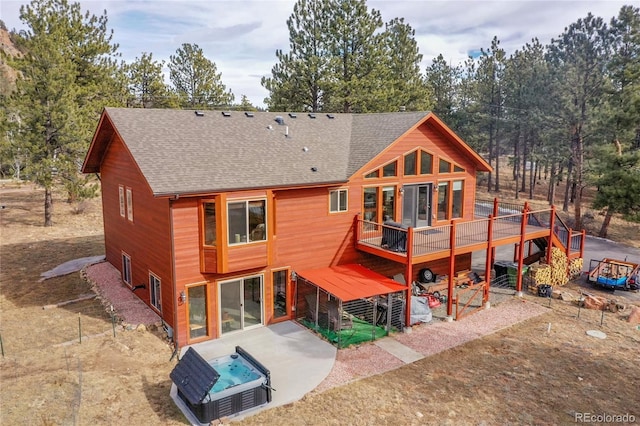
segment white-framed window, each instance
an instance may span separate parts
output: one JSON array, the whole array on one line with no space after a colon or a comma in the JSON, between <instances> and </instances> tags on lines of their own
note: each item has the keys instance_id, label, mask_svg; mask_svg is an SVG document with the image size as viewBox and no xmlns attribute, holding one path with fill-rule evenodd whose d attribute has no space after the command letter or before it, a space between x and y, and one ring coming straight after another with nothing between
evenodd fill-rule
<instances>
[{"instance_id":1,"label":"white-framed window","mask_svg":"<svg viewBox=\"0 0 640 426\"><path fill-rule=\"evenodd\" d=\"M132 192L131 188L126 188L126 201L127 213L127 217L129 221L133 221L133 207Z\"/></svg>"},{"instance_id":2,"label":"white-framed window","mask_svg":"<svg viewBox=\"0 0 640 426\"><path fill-rule=\"evenodd\" d=\"M124 282L130 286L132 285L131 259L130 256L125 253L122 253L122 278Z\"/></svg>"},{"instance_id":3,"label":"white-framed window","mask_svg":"<svg viewBox=\"0 0 640 426\"><path fill-rule=\"evenodd\" d=\"M228 238L229 244L244 244L251 242L266 241L267 237L266 222L266 200L260 200L236 201L231 201L227 204L228 222Z\"/></svg>"},{"instance_id":4,"label":"white-framed window","mask_svg":"<svg viewBox=\"0 0 640 426\"><path fill-rule=\"evenodd\" d=\"M338 190L334 190L330 191L330 213L344 212L347 211L347 196L348 192L347 189L340 189Z\"/></svg>"},{"instance_id":5,"label":"white-framed window","mask_svg":"<svg viewBox=\"0 0 640 426\"><path fill-rule=\"evenodd\" d=\"M161 279L154 274L150 272L149 275L150 302L153 307L160 311L161 311Z\"/></svg>"},{"instance_id":6,"label":"white-framed window","mask_svg":"<svg viewBox=\"0 0 640 426\"><path fill-rule=\"evenodd\" d=\"M125 191L123 186L119 184L119 200L120 216L124 218L126 214L125 199Z\"/></svg>"}]
</instances>

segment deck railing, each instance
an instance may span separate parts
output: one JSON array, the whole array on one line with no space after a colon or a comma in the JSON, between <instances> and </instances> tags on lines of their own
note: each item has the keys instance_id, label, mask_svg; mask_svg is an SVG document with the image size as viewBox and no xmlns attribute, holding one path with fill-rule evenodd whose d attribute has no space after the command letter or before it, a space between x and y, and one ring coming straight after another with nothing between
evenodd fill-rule
<instances>
[{"instance_id":1,"label":"deck railing","mask_svg":"<svg viewBox=\"0 0 640 426\"><path fill-rule=\"evenodd\" d=\"M519 236L524 228L527 233L545 230L550 230L553 224L553 233L568 257L577 257L581 254L584 242L584 233L578 233L571 230L561 219L553 208L536 210L526 212L526 223L522 224L525 217L524 210L526 206L522 206L522 212L505 214L509 211L516 211L521 206L511 203L491 203L490 210L488 201L480 201L481 207L475 211L490 212L486 218L480 218L470 221L453 221L449 224L440 226L417 228L407 228L403 225L395 224L396 226L368 221L357 218L356 223L358 234L358 242L398 253L402 255L410 249L412 254L417 255L451 250L451 235L452 227L456 226L455 247L471 246L489 241L488 231L492 229L491 241L510 239ZM494 210L498 210L498 215L490 219ZM413 242L413 247L407 247L408 240Z\"/></svg>"},{"instance_id":2,"label":"deck railing","mask_svg":"<svg viewBox=\"0 0 640 426\"><path fill-rule=\"evenodd\" d=\"M424 228L417 228L413 229L413 237L414 247L420 252L435 252L447 250L450 248L449 244L452 226L450 224L441 226Z\"/></svg>"}]
</instances>

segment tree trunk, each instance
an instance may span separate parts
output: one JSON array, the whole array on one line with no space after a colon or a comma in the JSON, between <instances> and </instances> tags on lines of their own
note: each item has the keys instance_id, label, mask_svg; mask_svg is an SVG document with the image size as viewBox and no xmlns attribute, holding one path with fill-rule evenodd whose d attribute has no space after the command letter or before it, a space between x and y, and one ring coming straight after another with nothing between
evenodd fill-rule
<instances>
[{"instance_id":1,"label":"tree trunk","mask_svg":"<svg viewBox=\"0 0 640 426\"><path fill-rule=\"evenodd\" d=\"M500 155L499 130L500 114L500 106L498 106L498 111L497 116L495 136L495 151L496 149L495 158L496 169L495 178L495 191L500 193L500 175L499 171Z\"/></svg>"},{"instance_id":2,"label":"tree trunk","mask_svg":"<svg viewBox=\"0 0 640 426\"><path fill-rule=\"evenodd\" d=\"M566 184L565 189L565 193L563 203L562 211L567 212L568 212L570 201L570 186L571 188L570 182L572 174L573 168L573 161L571 158L567 167L567 173L565 181Z\"/></svg>"},{"instance_id":3,"label":"tree trunk","mask_svg":"<svg viewBox=\"0 0 640 426\"><path fill-rule=\"evenodd\" d=\"M583 140L579 131L576 135L575 153L576 159L575 171L574 176L575 176L574 212L574 229L578 230L582 230L583 227L582 222L582 203L583 181L583 166L584 158Z\"/></svg>"},{"instance_id":4,"label":"tree trunk","mask_svg":"<svg viewBox=\"0 0 640 426\"><path fill-rule=\"evenodd\" d=\"M600 230L598 236L602 238L606 238L607 237L608 229L611 219L613 215L613 211L612 210L608 208Z\"/></svg>"},{"instance_id":5,"label":"tree trunk","mask_svg":"<svg viewBox=\"0 0 640 426\"><path fill-rule=\"evenodd\" d=\"M548 196L547 199L550 205L554 205L555 203L556 180L557 178L555 171L556 165L554 161L551 166L549 184Z\"/></svg>"},{"instance_id":6,"label":"tree trunk","mask_svg":"<svg viewBox=\"0 0 640 426\"><path fill-rule=\"evenodd\" d=\"M53 226L53 220L52 222L53 213L53 209L52 188L45 188L45 201L44 205L45 213L45 221L44 226L46 227Z\"/></svg>"},{"instance_id":7,"label":"tree trunk","mask_svg":"<svg viewBox=\"0 0 640 426\"><path fill-rule=\"evenodd\" d=\"M490 123L489 130L488 154L488 162L490 166L492 164L493 156L493 125L494 124ZM493 175L490 171L488 174L487 189L487 191L490 192L492 191L493 179Z\"/></svg>"},{"instance_id":8,"label":"tree trunk","mask_svg":"<svg viewBox=\"0 0 640 426\"><path fill-rule=\"evenodd\" d=\"M522 150L522 165L521 188L521 192L525 193L526 189L527 164L528 155L528 151L527 140L529 138L523 136L522 139L523 143Z\"/></svg>"}]
</instances>

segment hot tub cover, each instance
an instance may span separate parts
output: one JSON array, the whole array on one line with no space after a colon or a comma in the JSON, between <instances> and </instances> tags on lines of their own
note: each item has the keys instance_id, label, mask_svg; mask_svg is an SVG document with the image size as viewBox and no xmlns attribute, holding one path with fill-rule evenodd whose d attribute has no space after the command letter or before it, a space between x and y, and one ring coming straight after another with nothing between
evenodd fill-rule
<instances>
[{"instance_id":1,"label":"hot tub cover","mask_svg":"<svg viewBox=\"0 0 640 426\"><path fill-rule=\"evenodd\" d=\"M170 377L177 387L191 404L198 404L202 402L216 383L220 376L218 372L203 359L194 349L190 347L183 356L170 374Z\"/></svg>"}]
</instances>

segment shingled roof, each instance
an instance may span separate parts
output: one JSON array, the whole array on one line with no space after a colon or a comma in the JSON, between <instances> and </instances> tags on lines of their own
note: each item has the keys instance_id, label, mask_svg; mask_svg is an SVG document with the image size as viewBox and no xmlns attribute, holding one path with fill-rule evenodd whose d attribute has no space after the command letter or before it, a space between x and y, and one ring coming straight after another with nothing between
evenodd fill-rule
<instances>
[{"instance_id":1,"label":"shingled roof","mask_svg":"<svg viewBox=\"0 0 640 426\"><path fill-rule=\"evenodd\" d=\"M114 130L120 136L155 195L190 194L242 189L308 185L346 182L352 175L405 133L428 117L429 112L414 112L367 114L323 114L259 112L255 113L158 109L106 108L84 164L83 171L87 173L98 172L109 136Z\"/></svg>"}]
</instances>

